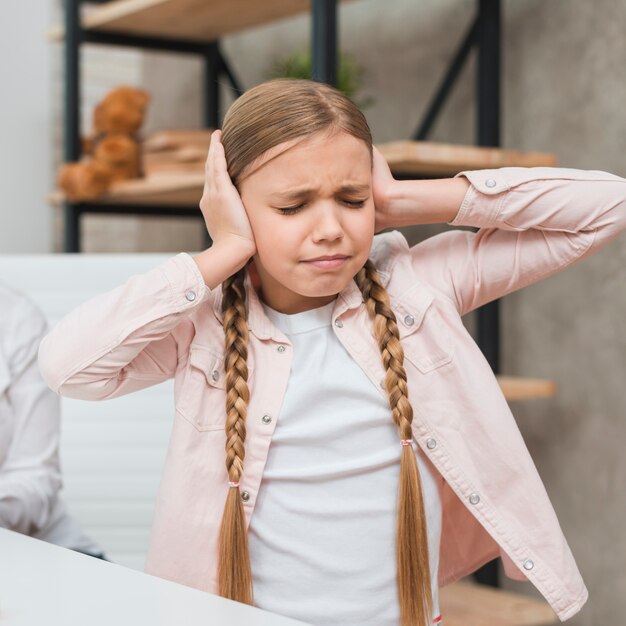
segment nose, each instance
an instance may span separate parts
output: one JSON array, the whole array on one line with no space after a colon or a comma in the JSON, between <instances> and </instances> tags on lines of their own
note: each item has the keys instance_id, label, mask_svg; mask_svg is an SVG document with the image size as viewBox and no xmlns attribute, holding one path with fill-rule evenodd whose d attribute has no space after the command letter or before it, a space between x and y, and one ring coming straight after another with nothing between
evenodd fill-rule
<instances>
[{"instance_id":1,"label":"nose","mask_svg":"<svg viewBox=\"0 0 626 626\"><path fill-rule=\"evenodd\" d=\"M343 237L343 228L340 218L340 208L334 201L330 200L319 203L318 210L314 212L314 226L313 237L315 241L325 241L323 240L333 241Z\"/></svg>"}]
</instances>

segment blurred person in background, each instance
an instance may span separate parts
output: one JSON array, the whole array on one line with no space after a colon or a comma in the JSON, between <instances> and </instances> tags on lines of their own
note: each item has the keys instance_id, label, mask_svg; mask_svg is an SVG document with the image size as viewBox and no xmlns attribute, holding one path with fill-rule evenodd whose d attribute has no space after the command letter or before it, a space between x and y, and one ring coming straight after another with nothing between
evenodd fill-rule
<instances>
[{"instance_id":1,"label":"blurred person in background","mask_svg":"<svg viewBox=\"0 0 626 626\"><path fill-rule=\"evenodd\" d=\"M40 309L23 294L0 282L0 528L4 528L86 554L107 560L100 546L84 534L76 520L70 516L59 493L63 484L59 456L60 430L60 398L46 385L38 369L37 356L40 342L48 329L47 321Z\"/></svg>"}]
</instances>

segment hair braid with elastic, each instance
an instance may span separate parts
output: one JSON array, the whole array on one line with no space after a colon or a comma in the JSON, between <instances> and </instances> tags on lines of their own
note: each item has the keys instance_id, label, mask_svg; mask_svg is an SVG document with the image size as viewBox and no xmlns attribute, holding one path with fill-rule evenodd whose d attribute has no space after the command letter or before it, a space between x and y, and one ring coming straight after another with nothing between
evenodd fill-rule
<instances>
[{"instance_id":1,"label":"hair braid with elastic","mask_svg":"<svg viewBox=\"0 0 626 626\"><path fill-rule=\"evenodd\" d=\"M427 534L421 482L414 450L408 446L402 446L398 502L396 546L398 598L403 626L424 626L432 621L432 597ZM403 365L404 352L400 339L395 315L391 307L388 293L382 284L373 262L369 259L354 278L362 294L365 306L373 322L373 331L380 350L383 364L386 372L384 382L392 412L392 417L397 426L402 439L411 439L412 432L413 409L408 397L407 376Z\"/></svg>"},{"instance_id":2,"label":"hair braid with elastic","mask_svg":"<svg viewBox=\"0 0 626 626\"><path fill-rule=\"evenodd\" d=\"M222 305L225 348L224 364L226 395L226 413L225 434L226 467L230 482L238 483L243 473L244 466L247 410L249 399L247 355L248 357L248 331L245 284L245 267L222 282ZM219 538L218 595L248 604L253 604L252 578L245 516L239 488L229 487L224 510Z\"/></svg>"}]
</instances>

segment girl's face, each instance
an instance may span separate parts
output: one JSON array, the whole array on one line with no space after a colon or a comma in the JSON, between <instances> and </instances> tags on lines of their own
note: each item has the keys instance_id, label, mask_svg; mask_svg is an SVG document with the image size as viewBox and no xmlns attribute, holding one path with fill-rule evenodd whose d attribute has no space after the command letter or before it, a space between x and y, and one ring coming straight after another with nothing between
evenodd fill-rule
<instances>
[{"instance_id":1,"label":"girl's face","mask_svg":"<svg viewBox=\"0 0 626 626\"><path fill-rule=\"evenodd\" d=\"M372 162L368 147L364 142L340 130L332 134L322 133L282 143L266 152L239 185L239 191L250 221L257 248L253 261L261 282L261 298L268 306L283 313L292 314L323 306L332 301L362 267L368 258L375 230L375 209L372 192ZM336 267L320 267L306 261L322 256L342 255L348 257Z\"/></svg>"}]
</instances>

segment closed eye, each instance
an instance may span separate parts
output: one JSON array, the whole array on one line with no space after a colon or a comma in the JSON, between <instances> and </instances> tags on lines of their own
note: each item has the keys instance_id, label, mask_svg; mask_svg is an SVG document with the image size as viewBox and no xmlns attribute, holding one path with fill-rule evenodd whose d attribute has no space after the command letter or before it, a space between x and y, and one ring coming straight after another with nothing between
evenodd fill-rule
<instances>
[{"instance_id":1,"label":"closed eye","mask_svg":"<svg viewBox=\"0 0 626 626\"><path fill-rule=\"evenodd\" d=\"M280 208L276 208L281 214L288 215L296 213L306 206L306 203L302 203L292 207ZM353 201L347 200L342 201L347 205L354 208L359 208L363 206L366 200Z\"/></svg>"}]
</instances>

